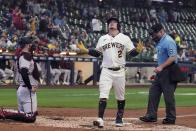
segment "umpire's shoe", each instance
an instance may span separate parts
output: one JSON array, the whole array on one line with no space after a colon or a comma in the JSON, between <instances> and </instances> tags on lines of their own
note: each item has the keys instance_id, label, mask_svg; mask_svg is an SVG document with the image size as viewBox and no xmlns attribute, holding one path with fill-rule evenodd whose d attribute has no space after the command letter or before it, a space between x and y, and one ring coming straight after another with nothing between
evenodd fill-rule
<instances>
[{"instance_id":1,"label":"umpire's shoe","mask_svg":"<svg viewBox=\"0 0 196 131\"><path fill-rule=\"evenodd\" d=\"M148 116L145 115L145 116L140 117L139 119L144 122L156 122L157 120L157 118L156 117Z\"/></svg>"},{"instance_id":2,"label":"umpire's shoe","mask_svg":"<svg viewBox=\"0 0 196 131\"><path fill-rule=\"evenodd\" d=\"M103 128L104 126L104 122L102 118L99 118L95 121L93 121L93 125L98 127L99 128Z\"/></svg>"},{"instance_id":3,"label":"umpire's shoe","mask_svg":"<svg viewBox=\"0 0 196 131\"><path fill-rule=\"evenodd\" d=\"M170 119L166 118L164 120L163 118L162 124L175 124L175 120Z\"/></svg>"}]
</instances>

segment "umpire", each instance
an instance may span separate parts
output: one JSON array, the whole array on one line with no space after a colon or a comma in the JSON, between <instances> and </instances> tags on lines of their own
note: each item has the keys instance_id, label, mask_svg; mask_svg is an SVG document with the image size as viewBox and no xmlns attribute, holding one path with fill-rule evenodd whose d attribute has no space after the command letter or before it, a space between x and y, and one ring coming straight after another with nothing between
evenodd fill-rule
<instances>
[{"instance_id":1,"label":"umpire","mask_svg":"<svg viewBox=\"0 0 196 131\"><path fill-rule=\"evenodd\" d=\"M156 43L155 48L156 46L157 57L158 63L158 67L155 68L154 71L156 75L154 82L153 82L151 87L149 90L149 95L147 111L146 115L139 118L141 121L148 122L156 122L157 120L157 112L160 99L162 92L163 94L166 107L166 117L167 118L163 119L162 124L175 124L176 117L176 113L175 100L174 94L177 84L178 83L172 82L170 80L169 70L168 67L170 66L174 63L177 63L177 49L175 41L168 35L166 34L164 29L162 25L160 24L156 24L151 27L150 34L152 38L152 40Z\"/></svg>"}]
</instances>

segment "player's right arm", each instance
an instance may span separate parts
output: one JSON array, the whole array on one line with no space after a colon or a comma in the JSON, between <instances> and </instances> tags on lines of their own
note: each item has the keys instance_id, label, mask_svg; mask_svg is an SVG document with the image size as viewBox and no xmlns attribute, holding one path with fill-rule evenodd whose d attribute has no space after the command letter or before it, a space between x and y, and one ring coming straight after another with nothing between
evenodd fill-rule
<instances>
[{"instance_id":1,"label":"player's right arm","mask_svg":"<svg viewBox=\"0 0 196 131\"><path fill-rule=\"evenodd\" d=\"M80 50L82 54L83 53L88 54L92 56L97 57L101 56L103 54L101 52L95 49L88 49L84 46L82 42L79 42L77 45L77 46Z\"/></svg>"}]
</instances>

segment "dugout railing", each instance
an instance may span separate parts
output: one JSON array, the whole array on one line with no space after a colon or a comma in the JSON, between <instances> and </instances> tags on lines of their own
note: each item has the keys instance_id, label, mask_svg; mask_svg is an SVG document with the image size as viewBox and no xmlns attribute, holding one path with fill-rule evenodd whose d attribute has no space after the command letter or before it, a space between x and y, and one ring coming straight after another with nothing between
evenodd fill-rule
<instances>
[{"instance_id":1,"label":"dugout railing","mask_svg":"<svg viewBox=\"0 0 196 131\"><path fill-rule=\"evenodd\" d=\"M70 85L74 85L74 62L93 62L93 76L94 74L93 81L93 85L96 85L98 74L97 74L99 67L99 61L101 60L93 57L88 58L79 56L73 56L59 57L41 56L34 56L34 60L39 61L45 61L46 63L47 77L46 84L49 84L50 78L51 77L50 72L50 62L56 60L54 61L59 61L63 60L66 61L70 61L72 63ZM196 63L194 62L179 62L179 64L181 68L187 75L189 74L193 75L192 76L194 80L194 75L196 72ZM155 67L157 66L156 62L131 62L127 61L126 63L126 67ZM0 54L0 61L3 60L16 60L17 58L16 56L12 55L6 55Z\"/></svg>"}]
</instances>

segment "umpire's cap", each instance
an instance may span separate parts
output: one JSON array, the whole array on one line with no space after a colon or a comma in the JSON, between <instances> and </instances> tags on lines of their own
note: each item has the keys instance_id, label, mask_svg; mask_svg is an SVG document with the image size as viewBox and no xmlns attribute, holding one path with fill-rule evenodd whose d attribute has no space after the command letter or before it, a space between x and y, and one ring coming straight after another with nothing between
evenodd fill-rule
<instances>
[{"instance_id":1,"label":"umpire's cap","mask_svg":"<svg viewBox=\"0 0 196 131\"><path fill-rule=\"evenodd\" d=\"M162 29L164 29L163 25L158 23L154 25L150 28L149 33L151 35L155 33L157 33Z\"/></svg>"},{"instance_id":2,"label":"umpire's cap","mask_svg":"<svg viewBox=\"0 0 196 131\"><path fill-rule=\"evenodd\" d=\"M120 24L119 19L115 17L112 17L107 20L107 24L109 25L111 21L116 21L117 23L117 28L120 32Z\"/></svg>"}]
</instances>

